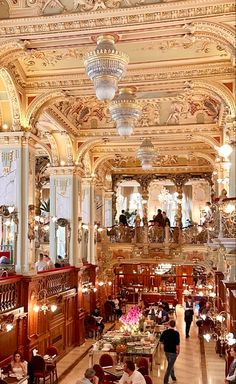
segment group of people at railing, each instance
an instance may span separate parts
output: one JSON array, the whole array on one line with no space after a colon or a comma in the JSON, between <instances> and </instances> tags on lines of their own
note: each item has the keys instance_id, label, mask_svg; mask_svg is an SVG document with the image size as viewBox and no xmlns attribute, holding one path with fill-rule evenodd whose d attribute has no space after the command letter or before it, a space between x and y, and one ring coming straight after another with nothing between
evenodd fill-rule
<instances>
[{"instance_id":1,"label":"group of people at railing","mask_svg":"<svg viewBox=\"0 0 236 384\"><path fill-rule=\"evenodd\" d=\"M57 259L55 263L53 263L49 255L45 253L41 253L40 252L38 261L35 264L35 268L37 273L38 272L46 271L51 269L64 267L68 265L63 257L59 256L58 255Z\"/></svg>"},{"instance_id":2,"label":"group of people at railing","mask_svg":"<svg viewBox=\"0 0 236 384\"><path fill-rule=\"evenodd\" d=\"M129 225L126 212L123 209L119 217L119 223L108 229L107 234L110 238L111 242L143 242L145 237L150 243L159 243L168 242L194 244L210 242L212 238L218 237L219 235L230 238L235 236L235 214L236 216L235 202L234 198L227 199L226 195L222 195L221 197L212 203L206 201L205 212L200 224L189 222L186 227L180 226L170 227L170 221L165 212L158 208L157 214L153 216L153 219L147 222L146 218L141 219L137 211L134 222L134 226Z\"/></svg>"}]
</instances>

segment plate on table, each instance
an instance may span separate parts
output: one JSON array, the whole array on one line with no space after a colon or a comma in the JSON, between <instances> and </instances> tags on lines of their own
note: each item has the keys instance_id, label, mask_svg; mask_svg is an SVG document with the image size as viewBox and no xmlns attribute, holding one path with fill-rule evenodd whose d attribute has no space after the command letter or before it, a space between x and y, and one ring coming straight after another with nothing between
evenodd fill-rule
<instances>
[{"instance_id":1,"label":"plate on table","mask_svg":"<svg viewBox=\"0 0 236 384\"><path fill-rule=\"evenodd\" d=\"M136 345L135 342L127 342L127 346L135 346Z\"/></svg>"},{"instance_id":2,"label":"plate on table","mask_svg":"<svg viewBox=\"0 0 236 384\"><path fill-rule=\"evenodd\" d=\"M118 366L115 367L115 370L119 371L123 370L123 367L118 365Z\"/></svg>"},{"instance_id":3,"label":"plate on table","mask_svg":"<svg viewBox=\"0 0 236 384\"><path fill-rule=\"evenodd\" d=\"M110 348L101 348L103 349L101 350L106 352L110 351Z\"/></svg>"}]
</instances>

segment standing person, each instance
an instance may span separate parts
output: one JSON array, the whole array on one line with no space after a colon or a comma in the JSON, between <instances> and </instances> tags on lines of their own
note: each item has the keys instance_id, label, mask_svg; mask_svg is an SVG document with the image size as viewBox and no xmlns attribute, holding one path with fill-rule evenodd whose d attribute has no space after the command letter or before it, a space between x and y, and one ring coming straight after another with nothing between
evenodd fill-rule
<instances>
[{"instance_id":1,"label":"standing person","mask_svg":"<svg viewBox=\"0 0 236 384\"><path fill-rule=\"evenodd\" d=\"M193 318L194 313L193 306L192 296L190 295L188 295L187 299L184 303L184 307L185 311L184 314L184 318L186 325L185 330L185 334L186 338L189 338L189 333L191 325Z\"/></svg>"},{"instance_id":2,"label":"standing person","mask_svg":"<svg viewBox=\"0 0 236 384\"><path fill-rule=\"evenodd\" d=\"M48 268L46 269L53 269L54 267L54 265L52 261L48 255L46 253L44 256L44 260L46 263Z\"/></svg>"},{"instance_id":3,"label":"standing person","mask_svg":"<svg viewBox=\"0 0 236 384\"><path fill-rule=\"evenodd\" d=\"M166 226L170 227L170 221L168 217L167 216L165 211L162 212L162 213L164 224L164 226Z\"/></svg>"},{"instance_id":4,"label":"standing person","mask_svg":"<svg viewBox=\"0 0 236 384\"><path fill-rule=\"evenodd\" d=\"M230 347L230 356L234 359L231 364L229 368L228 374L225 380L225 384L236 384L236 344L234 344L234 345Z\"/></svg>"},{"instance_id":5,"label":"standing person","mask_svg":"<svg viewBox=\"0 0 236 384\"><path fill-rule=\"evenodd\" d=\"M120 308L120 303L118 298L114 296L113 295L113 299L112 300L115 305L115 313L118 320L119 318L122 314L122 310Z\"/></svg>"},{"instance_id":6,"label":"standing person","mask_svg":"<svg viewBox=\"0 0 236 384\"><path fill-rule=\"evenodd\" d=\"M163 227L164 227L164 221L162 213L162 210L160 209L158 209L157 214L154 218L154 223L158 224L158 226Z\"/></svg>"},{"instance_id":7,"label":"standing person","mask_svg":"<svg viewBox=\"0 0 236 384\"><path fill-rule=\"evenodd\" d=\"M170 375L172 379L175 383L177 380L174 371L174 365L180 351L180 337L179 333L175 328L176 324L175 320L170 320L169 323L169 328L162 333L160 339L160 343L161 341L164 345L164 349L168 364L165 374L164 379L164 384L168 384L169 377Z\"/></svg>"},{"instance_id":8,"label":"standing person","mask_svg":"<svg viewBox=\"0 0 236 384\"><path fill-rule=\"evenodd\" d=\"M35 268L37 272L40 272L48 269L48 267L47 263L44 259L44 257L43 253L40 253L39 256L39 262L38 260L35 264Z\"/></svg>"},{"instance_id":9,"label":"standing person","mask_svg":"<svg viewBox=\"0 0 236 384\"><path fill-rule=\"evenodd\" d=\"M122 224L128 226L127 218L125 214L125 212L123 209L119 217L119 224Z\"/></svg>"},{"instance_id":10,"label":"standing person","mask_svg":"<svg viewBox=\"0 0 236 384\"><path fill-rule=\"evenodd\" d=\"M158 308L156 316L157 321L157 325L158 323L159 325L164 323L168 321L169 321L169 317L167 312L164 309L162 304L158 304Z\"/></svg>"},{"instance_id":11,"label":"standing person","mask_svg":"<svg viewBox=\"0 0 236 384\"><path fill-rule=\"evenodd\" d=\"M141 373L136 370L135 369L135 365L133 361L129 361L127 360L124 365L124 372L120 380L119 379L119 384L146 384L145 378L144 377Z\"/></svg>"},{"instance_id":12,"label":"standing person","mask_svg":"<svg viewBox=\"0 0 236 384\"><path fill-rule=\"evenodd\" d=\"M76 382L76 384L89 384L93 383L94 384L98 384L99 380L99 379L96 375L96 373L94 369L93 368L89 368L85 370L84 377Z\"/></svg>"}]
</instances>

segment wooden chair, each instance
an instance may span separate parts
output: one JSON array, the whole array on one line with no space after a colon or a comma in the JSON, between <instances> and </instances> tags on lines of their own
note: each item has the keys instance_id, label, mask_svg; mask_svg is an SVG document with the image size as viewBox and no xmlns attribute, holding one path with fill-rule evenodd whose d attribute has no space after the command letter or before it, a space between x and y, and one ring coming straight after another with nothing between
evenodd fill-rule
<instances>
[{"instance_id":1,"label":"wooden chair","mask_svg":"<svg viewBox=\"0 0 236 384\"><path fill-rule=\"evenodd\" d=\"M58 376L57 371L56 360L55 359L51 361L53 362L46 363L47 370L49 370L51 371L53 383L57 383L58 381ZM46 352L45 354L50 356L51 357L55 357L59 355L58 350L55 346L51 345L47 347Z\"/></svg>"},{"instance_id":2,"label":"wooden chair","mask_svg":"<svg viewBox=\"0 0 236 384\"><path fill-rule=\"evenodd\" d=\"M146 383L147 384L153 384L152 378L148 375L144 375L144 376Z\"/></svg>"},{"instance_id":3,"label":"wooden chair","mask_svg":"<svg viewBox=\"0 0 236 384\"><path fill-rule=\"evenodd\" d=\"M115 365L114 364L114 362L112 356L108 354L102 354L99 360L99 365L102 367L106 367Z\"/></svg>"},{"instance_id":4,"label":"wooden chair","mask_svg":"<svg viewBox=\"0 0 236 384\"><path fill-rule=\"evenodd\" d=\"M144 357L139 357L136 362L138 370L143 376L148 375L149 375L149 364L148 360Z\"/></svg>"},{"instance_id":5,"label":"wooden chair","mask_svg":"<svg viewBox=\"0 0 236 384\"><path fill-rule=\"evenodd\" d=\"M98 327L96 323L96 321L94 317L90 315L87 315L84 320L85 329L86 331L87 337L90 337L91 333L93 338L97 338L96 337L99 331Z\"/></svg>"},{"instance_id":6,"label":"wooden chair","mask_svg":"<svg viewBox=\"0 0 236 384\"><path fill-rule=\"evenodd\" d=\"M105 374L103 369L99 364L95 364L93 367L94 371L96 372L96 376L97 376L99 380L99 384L103 383L104 382Z\"/></svg>"},{"instance_id":7,"label":"wooden chair","mask_svg":"<svg viewBox=\"0 0 236 384\"><path fill-rule=\"evenodd\" d=\"M52 380L52 376L51 371L46 369L46 365L44 360L42 356L36 355L37 356L33 356L31 362L32 369L35 380L35 384L39 384L40 383L40 379L43 379L43 384L44 384L49 381L51 383L49 384L53 384Z\"/></svg>"}]
</instances>

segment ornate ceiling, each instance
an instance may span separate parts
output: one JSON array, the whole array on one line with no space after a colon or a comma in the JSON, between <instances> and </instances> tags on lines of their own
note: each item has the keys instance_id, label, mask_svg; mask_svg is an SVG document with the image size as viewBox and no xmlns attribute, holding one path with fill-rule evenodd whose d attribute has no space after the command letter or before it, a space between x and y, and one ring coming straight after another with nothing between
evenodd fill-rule
<instances>
[{"instance_id":1,"label":"ornate ceiling","mask_svg":"<svg viewBox=\"0 0 236 384\"><path fill-rule=\"evenodd\" d=\"M162 174L179 173L201 173L214 171L217 154L216 147L222 144L225 135L224 126L227 110L235 117L234 90L235 85L234 74L234 34L235 5L233 1L202 0L195 3L189 0L179 1L129 0L0 0L0 65L2 79L10 77L16 90L21 112L16 118L19 124L7 115L9 108L6 87L0 78L0 112L1 122L6 121L15 127L20 126L38 135L37 156L49 154L53 164L57 165L62 161L69 165L90 163L89 170L95 174L102 167L104 174L115 173L144 173L136 156L137 149L145 137L151 138L156 151L153 172ZM108 103L97 101L92 84L85 72L83 61L84 54L94 49L96 38L100 33L117 33L119 39L115 48L129 55L130 61L126 74L118 86L136 86L136 99L142 108L142 114L136 125L133 135L126 139L119 136L109 114ZM13 86L8 83L8 95Z\"/></svg>"}]
</instances>

